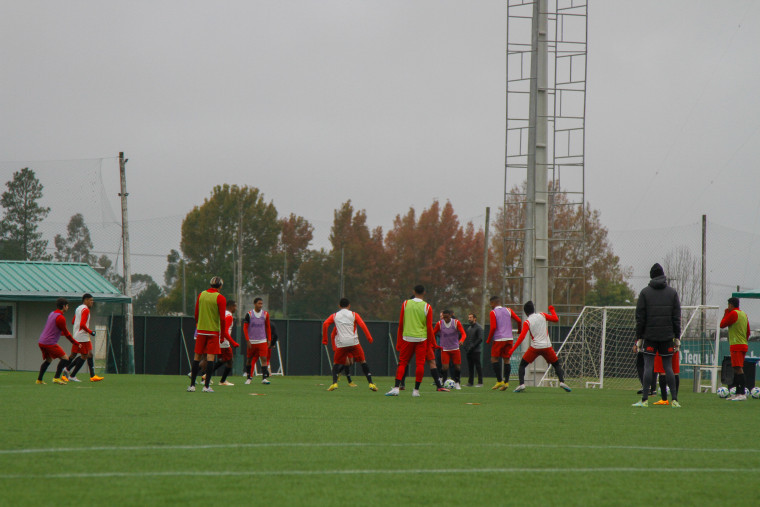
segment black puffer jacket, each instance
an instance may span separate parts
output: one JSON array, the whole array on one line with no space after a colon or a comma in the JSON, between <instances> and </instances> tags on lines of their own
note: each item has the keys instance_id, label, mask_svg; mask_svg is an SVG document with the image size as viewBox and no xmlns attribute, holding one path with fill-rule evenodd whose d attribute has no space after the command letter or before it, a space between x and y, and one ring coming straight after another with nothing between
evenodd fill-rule
<instances>
[{"instance_id":1,"label":"black puffer jacket","mask_svg":"<svg viewBox=\"0 0 760 507\"><path fill-rule=\"evenodd\" d=\"M667 285L667 280L665 276L659 276L650 280L649 285L642 290L638 298L636 310L636 338L654 341L665 341L680 337L681 329L681 307L679 297L675 289Z\"/></svg>"}]
</instances>

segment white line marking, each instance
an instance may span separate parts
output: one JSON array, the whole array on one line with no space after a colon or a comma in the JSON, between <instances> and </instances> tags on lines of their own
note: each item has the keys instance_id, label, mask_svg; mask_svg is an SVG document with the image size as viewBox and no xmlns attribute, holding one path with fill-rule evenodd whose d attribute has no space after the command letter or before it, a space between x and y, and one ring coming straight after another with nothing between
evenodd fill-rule
<instances>
[{"instance_id":1,"label":"white line marking","mask_svg":"<svg viewBox=\"0 0 760 507\"><path fill-rule=\"evenodd\" d=\"M432 469L383 469L361 470L293 470L271 471L222 471L200 470L140 472L61 473L57 474L0 474L0 480L31 479L111 478L139 478L196 476L209 477L254 476L306 476L329 475L373 475L384 474L388 475L411 474L517 473L657 473L661 472L676 473L760 473L760 468L743 468L737 469L715 468L672 468L626 467L570 468L514 468Z\"/></svg>"},{"instance_id":2,"label":"white line marking","mask_svg":"<svg viewBox=\"0 0 760 507\"><path fill-rule=\"evenodd\" d=\"M134 446L103 446L56 448L0 449L0 455L51 453L88 452L103 451L113 452L126 451L170 451L220 449L230 449L294 447L306 448L341 447L429 447L441 445L435 442L425 443L385 443L347 442L328 443L288 442L269 442L267 443L233 444L166 445ZM547 448L552 449L561 448L570 449L652 451L722 453L760 453L760 449L746 448L693 448L671 447L641 446L561 444L497 443L476 443L469 445L509 448L527 448L534 449Z\"/></svg>"}]
</instances>

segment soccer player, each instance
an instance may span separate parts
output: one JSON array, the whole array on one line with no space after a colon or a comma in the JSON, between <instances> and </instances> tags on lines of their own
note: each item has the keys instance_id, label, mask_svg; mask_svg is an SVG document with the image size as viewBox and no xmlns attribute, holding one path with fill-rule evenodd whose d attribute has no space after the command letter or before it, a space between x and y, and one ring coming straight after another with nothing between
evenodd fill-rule
<instances>
[{"instance_id":1,"label":"soccer player","mask_svg":"<svg viewBox=\"0 0 760 507\"><path fill-rule=\"evenodd\" d=\"M268 345L271 341L271 333L270 318L268 312L263 310L263 299L259 297L254 299L254 308L245 315L243 329L247 343L247 360L250 364L249 376L245 383L246 385L250 384L254 375L255 364L257 359L261 359L262 366L266 360ZM262 384L271 384L264 373L262 372Z\"/></svg>"},{"instance_id":2,"label":"soccer player","mask_svg":"<svg viewBox=\"0 0 760 507\"><path fill-rule=\"evenodd\" d=\"M740 303L738 298L733 297L728 299L728 304L723 317L720 323L720 328L728 328L729 347L734 375L734 385L736 389L736 393L729 399L733 401L746 401L745 389L746 383L743 367L746 354L748 350L748 338L750 334L750 329L747 315L739 307Z\"/></svg>"},{"instance_id":3,"label":"soccer player","mask_svg":"<svg viewBox=\"0 0 760 507\"><path fill-rule=\"evenodd\" d=\"M477 370L478 380L476 387L483 387L483 378L481 362L481 346L483 339L483 328L477 322L476 316L471 312L468 316L469 325L466 331L467 337L464 343L464 347L468 364L469 376L467 387L473 387L475 370Z\"/></svg>"},{"instance_id":4,"label":"soccer player","mask_svg":"<svg viewBox=\"0 0 760 507\"><path fill-rule=\"evenodd\" d=\"M73 336L75 343L73 344L70 359L71 370L68 380L75 382L81 382L76 376L86 360L90 374L90 382L97 382L103 380L103 377L95 375L92 348L92 343L89 337L93 337L97 334L90 329L90 322L91 310L94 304L94 299L91 294L87 293L82 296L82 304L76 309L74 317L72 321L73 329Z\"/></svg>"},{"instance_id":5,"label":"soccer player","mask_svg":"<svg viewBox=\"0 0 760 507\"><path fill-rule=\"evenodd\" d=\"M225 368L219 385L228 386L233 386L235 385L227 380L228 376L232 370L233 358L233 352L232 347L237 347L240 345L233 340L231 336L234 323L234 313L237 308L235 300L229 300L226 305L225 320L225 326L228 338L223 336L220 342L220 359ZM215 370L221 365L216 365L214 369Z\"/></svg>"},{"instance_id":6,"label":"soccer player","mask_svg":"<svg viewBox=\"0 0 760 507\"><path fill-rule=\"evenodd\" d=\"M637 301L636 312L636 347L643 350L645 362L642 400L632 405L638 407L648 407L649 391L646 387L651 385L654 372L655 353L659 352L665 372L667 385L670 389L672 398L671 407L680 408L681 406L677 399L677 393L671 357L675 349L680 345L681 323L681 309L680 300L675 289L667 285L667 279L661 264L655 263L650 270L650 282L640 293Z\"/></svg>"},{"instance_id":7,"label":"soccer player","mask_svg":"<svg viewBox=\"0 0 760 507\"><path fill-rule=\"evenodd\" d=\"M200 366L201 356L206 355L206 374L203 392L213 393L210 383L214 370L214 362L215 356L221 353L220 342L221 338L232 340L225 325L226 315L226 298L219 291L223 285L222 277L214 276L210 282L210 288L203 291L197 296L194 315L196 323L197 337L195 342L194 359L191 372L191 383L187 390L189 392L195 392L195 385Z\"/></svg>"},{"instance_id":8,"label":"soccer player","mask_svg":"<svg viewBox=\"0 0 760 507\"><path fill-rule=\"evenodd\" d=\"M354 359L353 355L349 353L346 357L346 362L343 364L341 369L338 373L338 379L341 373L345 375L347 382L350 387L359 387L352 380L350 372L350 368L354 363ZM330 334L330 339L333 352L335 354L337 349L335 341L335 338L337 334L337 330L334 326Z\"/></svg>"},{"instance_id":9,"label":"soccer player","mask_svg":"<svg viewBox=\"0 0 760 507\"><path fill-rule=\"evenodd\" d=\"M492 309L490 313L490 325L489 334L486 343L494 342L491 348L491 364L497 381L491 390L506 390L509 386L509 380L511 372L511 353L508 352L513 343L513 333L511 320L515 320L519 327L522 323L521 319L510 309L502 306L501 299L497 296L491 296L489 303ZM501 362L504 363L505 374L502 379L502 367Z\"/></svg>"},{"instance_id":10,"label":"soccer player","mask_svg":"<svg viewBox=\"0 0 760 507\"><path fill-rule=\"evenodd\" d=\"M460 391L461 359L460 344L464 342L466 334L462 325L458 319L453 319L451 310L446 309L442 313L442 320L436 323L432 333L440 335L440 345L442 349L441 358L442 368L441 375L443 383L448 376L449 363L453 363L453 369L452 378L455 383L455 389Z\"/></svg>"},{"instance_id":11,"label":"soccer player","mask_svg":"<svg viewBox=\"0 0 760 507\"><path fill-rule=\"evenodd\" d=\"M653 404L655 405L669 405L667 381L663 364L662 363L662 358L658 352L655 356L654 367L654 372L659 374L659 381L661 400ZM680 356L678 347L674 347L674 352L672 356L672 367L675 378L676 394L680 387Z\"/></svg>"},{"instance_id":12,"label":"soccer player","mask_svg":"<svg viewBox=\"0 0 760 507\"><path fill-rule=\"evenodd\" d=\"M564 373L549 338L547 321L558 322L558 317L553 306L549 306L549 314L543 313L536 313L532 300L524 304L524 312L526 316L522 329L517 341L508 352L510 357L529 333L531 337L530 346L521 359L518 372L519 378L519 384L514 392L523 392L526 387L524 381L526 367L535 360L538 356L542 356L547 362L553 366L559 380L559 386L569 393L572 389L564 381Z\"/></svg>"},{"instance_id":13,"label":"soccer player","mask_svg":"<svg viewBox=\"0 0 760 507\"><path fill-rule=\"evenodd\" d=\"M66 377L61 378L63 370L69 364L68 357L65 352L58 344L61 335L65 336L72 344L76 344L66 325L66 319L63 314L67 311L69 306L68 301L64 298L58 298L56 301L56 309L48 315L45 327L44 327L38 342L44 360L41 366L38 378L35 384L45 384L43 377L52 360L58 358L59 362L57 368L56 373L53 379L54 383L64 385L68 383Z\"/></svg>"},{"instance_id":14,"label":"soccer player","mask_svg":"<svg viewBox=\"0 0 760 507\"><path fill-rule=\"evenodd\" d=\"M395 379L395 386L385 396L398 396L400 384L412 355L414 355L416 364L415 375L415 387L412 394L413 397L420 397L419 388L424 375L424 368L430 342L434 343L434 337L432 325L432 307L422 299L425 292L424 286L418 284L414 289L414 298L404 301L401 309L397 334L397 348L400 352L399 361Z\"/></svg>"},{"instance_id":15,"label":"soccer player","mask_svg":"<svg viewBox=\"0 0 760 507\"><path fill-rule=\"evenodd\" d=\"M358 340L357 325L362 329L369 343L373 343L373 339L365 323L359 314L350 311L350 301L346 298L341 298L339 302L340 310L326 319L322 326L322 343L327 346L328 336L328 330L331 325L335 325L335 342L334 363L332 373L333 381L327 391L338 389L338 375L347 363L349 355L359 362L368 381L370 390L377 391L367 364L363 350Z\"/></svg>"}]
</instances>

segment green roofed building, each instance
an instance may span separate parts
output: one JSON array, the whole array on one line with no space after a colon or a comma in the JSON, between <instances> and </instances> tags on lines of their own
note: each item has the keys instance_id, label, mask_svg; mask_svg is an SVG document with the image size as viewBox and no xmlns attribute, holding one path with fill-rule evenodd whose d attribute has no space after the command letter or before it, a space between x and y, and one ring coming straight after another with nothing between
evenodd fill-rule
<instances>
[{"instance_id":1,"label":"green roofed building","mask_svg":"<svg viewBox=\"0 0 760 507\"><path fill-rule=\"evenodd\" d=\"M93 295L96 305L93 314L93 325L99 330L93 344L97 355L98 349L105 350L105 327L96 325L105 322L105 315L98 313L99 303L110 303L123 304L131 301L89 265L84 263L0 261L0 369L37 370L42 359L37 343L48 314L55 309L55 300L60 297L68 298L70 306L66 315L70 331L75 309L81 302L82 294L89 293ZM61 338L60 345L68 352L71 346L65 338Z\"/></svg>"}]
</instances>

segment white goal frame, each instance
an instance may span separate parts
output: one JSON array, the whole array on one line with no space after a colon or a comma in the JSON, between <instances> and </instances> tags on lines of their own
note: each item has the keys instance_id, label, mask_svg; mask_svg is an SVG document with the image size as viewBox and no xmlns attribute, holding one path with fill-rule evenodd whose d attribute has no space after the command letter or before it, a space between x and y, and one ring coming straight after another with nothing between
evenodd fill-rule
<instances>
[{"instance_id":1,"label":"white goal frame","mask_svg":"<svg viewBox=\"0 0 760 507\"><path fill-rule=\"evenodd\" d=\"M568 363L576 358L570 354L593 354L598 352L598 361L597 368L591 374L583 376L586 388L605 388L605 368L606 362L608 317L613 311L630 317L625 322L626 330L635 329L635 306L611 306L605 307L585 306L556 352L568 377ZM681 364L687 367L692 367L699 381L699 391L709 391L715 393L718 388L720 327L720 307L711 305L682 306L681 340L683 349L686 340L693 339L694 328L700 324L700 317L712 316L705 324L704 331L714 336L714 342L707 336L696 339L702 344L710 343L713 347L711 364L701 360L705 357L700 350L698 364L684 364L683 353L681 359ZM590 314L602 312L600 338L597 334L598 342L589 340L585 333L586 320ZM551 366L545 372L538 385L556 385L558 381ZM700 380L703 372L710 372L710 383L703 385ZM632 364L635 364L635 355L632 350L636 338L630 338L630 345ZM572 374L567 381L574 380ZM598 319L596 315L592 318Z\"/></svg>"}]
</instances>

